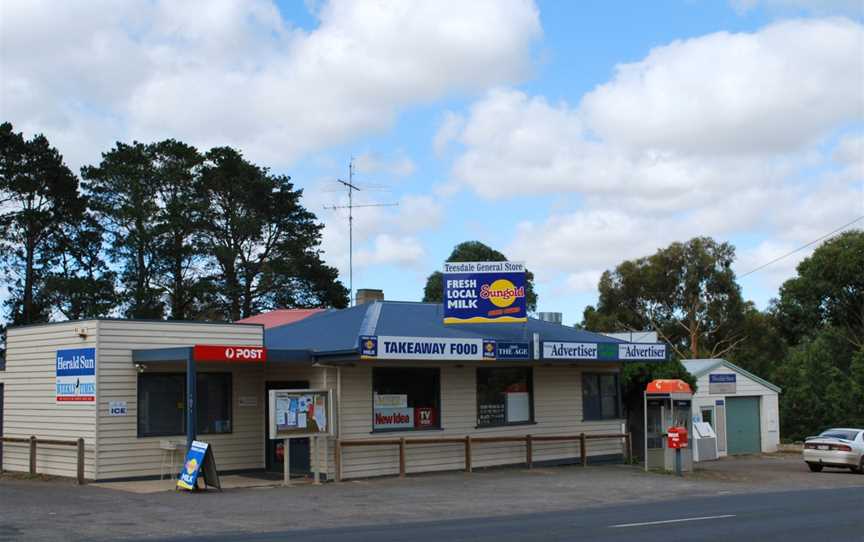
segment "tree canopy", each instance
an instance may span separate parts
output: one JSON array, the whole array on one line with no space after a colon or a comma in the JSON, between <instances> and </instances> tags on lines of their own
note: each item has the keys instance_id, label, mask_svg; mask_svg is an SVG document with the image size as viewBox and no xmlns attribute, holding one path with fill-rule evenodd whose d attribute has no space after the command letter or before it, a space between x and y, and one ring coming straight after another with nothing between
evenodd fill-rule
<instances>
[{"instance_id":1,"label":"tree canopy","mask_svg":"<svg viewBox=\"0 0 864 542\"><path fill-rule=\"evenodd\" d=\"M743 339L741 327L744 319L745 305L731 265L735 252L731 244L718 242L709 237L696 237L685 243L676 242L650 256L623 262L612 271L604 272L599 282L599 299L597 307L590 306L585 309L582 326L592 331L655 330L681 358L719 357L733 350Z\"/></svg>"},{"instance_id":2,"label":"tree canopy","mask_svg":"<svg viewBox=\"0 0 864 542\"><path fill-rule=\"evenodd\" d=\"M468 241L457 244L446 261L451 262L496 261L508 261L507 257L502 253L478 241ZM443 302L443 273L435 270L427 279L424 289L423 302L438 303ZM526 304L528 312L536 312L537 302L537 296L534 286L534 275L526 269Z\"/></svg>"}]
</instances>

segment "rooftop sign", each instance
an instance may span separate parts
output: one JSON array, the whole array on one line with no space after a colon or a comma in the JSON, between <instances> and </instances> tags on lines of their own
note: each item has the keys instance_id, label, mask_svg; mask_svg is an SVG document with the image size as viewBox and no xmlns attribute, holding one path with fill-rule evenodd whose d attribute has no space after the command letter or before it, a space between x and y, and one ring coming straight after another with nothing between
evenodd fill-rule
<instances>
[{"instance_id":1,"label":"rooftop sign","mask_svg":"<svg viewBox=\"0 0 864 542\"><path fill-rule=\"evenodd\" d=\"M446 262L443 269L444 291L444 324L491 323L521 323L527 321L525 268L522 262Z\"/></svg>"}]
</instances>

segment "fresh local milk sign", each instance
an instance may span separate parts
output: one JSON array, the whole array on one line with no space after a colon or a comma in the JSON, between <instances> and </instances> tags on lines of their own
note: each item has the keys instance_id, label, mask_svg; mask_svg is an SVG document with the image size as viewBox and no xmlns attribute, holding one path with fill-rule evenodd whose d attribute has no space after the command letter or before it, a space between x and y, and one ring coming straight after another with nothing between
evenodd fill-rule
<instances>
[{"instance_id":1,"label":"fresh local milk sign","mask_svg":"<svg viewBox=\"0 0 864 542\"><path fill-rule=\"evenodd\" d=\"M56 402L95 402L96 389L95 368L96 364L95 357L95 348L83 348L79 349L72 349L56 350Z\"/></svg>"},{"instance_id":2,"label":"fresh local milk sign","mask_svg":"<svg viewBox=\"0 0 864 542\"><path fill-rule=\"evenodd\" d=\"M560 342L543 342L543 359L568 359L609 361L640 360L649 361L666 359L666 346L662 344L616 343Z\"/></svg>"},{"instance_id":3,"label":"fresh local milk sign","mask_svg":"<svg viewBox=\"0 0 864 542\"><path fill-rule=\"evenodd\" d=\"M522 262L445 262L443 271L444 289L443 312L445 324L487 323L515 323L527 321L525 268Z\"/></svg>"}]
</instances>

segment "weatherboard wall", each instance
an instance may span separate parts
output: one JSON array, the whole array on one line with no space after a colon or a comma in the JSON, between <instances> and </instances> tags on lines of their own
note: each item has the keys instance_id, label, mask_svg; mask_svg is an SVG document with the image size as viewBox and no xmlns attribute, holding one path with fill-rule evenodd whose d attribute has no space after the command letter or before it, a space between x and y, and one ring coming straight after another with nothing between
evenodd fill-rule
<instances>
[{"instance_id":1,"label":"weatherboard wall","mask_svg":"<svg viewBox=\"0 0 864 542\"><path fill-rule=\"evenodd\" d=\"M4 385L3 434L7 437L36 438L67 440L85 439L85 478L95 478L96 424L96 402L56 402L56 352L61 349L90 348L98 348L96 321L85 321L9 328L7 332L6 370L2 372ZM36 461L38 474L75 476L77 469L77 451L73 446L38 445ZM29 445L25 443L4 443L3 448L3 470L27 472L29 468ZM75 328L87 328L87 338L81 338Z\"/></svg>"},{"instance_id":2,"label":"weatherboard wall","mask_svg":"<svg viewBox=\"0 0 864 542\"><path fill-rule=\"evenodd\" d=\"M697 379L697 390L693 400L693 410L694 416L699 414L700 407L715 407L715 421L716 419L716 400L726 401L727 397L759 397L761 448L763 453L771 453L776 452L779 446L780 438L778 392L738 371L726 366L720 365ZM710 375L725 374L735 373L736 377L736 391L735 395L723 394L710 394ZM723 456L727 455L727 451L721 451L718 455ZM726 425L729 425L727 413Z\"/></svg>"},{"instance_id":3,"label":"weatherboard wall","mask_svg":"<svg viewBox=\"0 0 864 542\"><path fill-rule=\"evenodd\" d=\"M342 413L340 438L344 440L365 439L421 438L478 436L572 435L584 432L588 434L621 433L622 420L582 421L582 372L618 371L616 366L533 366L533 394L535 423L500 427L477 428L476 368L481 365L445 366L441 368L440 430L372 432L372 369L371 364L342 368ZM343 478L356 478L398 474L398 450L395 445L343 448ZM464 469L464 447L460 444L437 445L409 445L406 449L407 473ZM521 443L475 443L472 447L472 463L475 468L525 463L525 445ZM534 443L533 461L571 461L579 458L579 443ZM621 455L623 450L622 440L591 440L588 445L589 456ZM411 366L423 365L412 361Z\"/></svg>"},{"instance_id":4,"label":"weatherboard wall","mask_svg":"<svg viewBox=\"0 0 864 542\"><path fill-rule=\"evenodd\" d=\"M139 438L137 434L138 401L137 397L138 373L132 361L132 350L188 346L198 344L261 346L263 338L263 327L255 325L240 325L116 320L99 322L99 341L97 369L99 406L97 475L99 479L108 479L160 475L162 458L161 440L169 440L182 443L175 459L177 469L185 446L185 435ZM232 372L232 433L199 435L200 439L212 444L217 466L222 470L262 468L264 459L263 440L264 364L197 363L197 372ZM180 360L175 364L146 367L146 372L172 372L185 373L185 363ZM109 416L109 401L127 401L128 409L127 416ZM240 407L240 396L257 396L258 408Z\"/></svg>"}]
</instances>

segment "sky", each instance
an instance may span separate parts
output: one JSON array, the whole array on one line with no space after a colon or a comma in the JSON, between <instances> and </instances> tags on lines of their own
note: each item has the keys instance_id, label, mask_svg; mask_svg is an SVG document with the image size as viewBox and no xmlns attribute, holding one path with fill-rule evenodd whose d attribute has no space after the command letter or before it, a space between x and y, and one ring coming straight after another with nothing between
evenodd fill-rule
<instances>
[{"instance_id":1,"label":"sky","mask_svg":"<svg viewBox=\"0 0 864 542\"><path fill-rule=\"evenodd\" d=\"M353 288L382 288L387 299L420 300L426 277L441 266L457 243L476 239L527 265L537 276L538 310L563 312L566 325L580 322L585 305L596 303L598 277L624 260L646 256L671 243L705 235L734 244L743 295L764 309L814 245L753 273L749 272L864 215L864 3L860 0L657 0L652 2L489 0L328 0L74 1L8 0L0 3L0 118L26 134L44 133L74 170L93 163L117 142L179 139L203 149L230 144L258 164L293 177L307 207L323 222L323 254L348 286L348 220L345 195L336 179L347 179L349 161L354 163L355 205L398 204L354 209Z\"/></svg>"}]
</instances>

